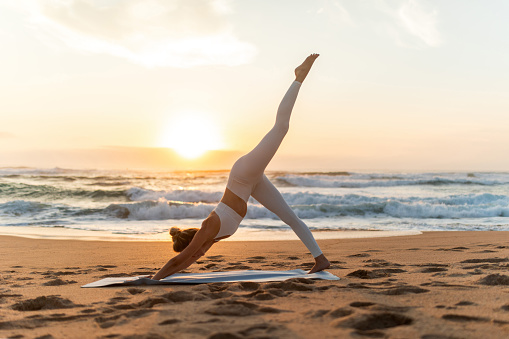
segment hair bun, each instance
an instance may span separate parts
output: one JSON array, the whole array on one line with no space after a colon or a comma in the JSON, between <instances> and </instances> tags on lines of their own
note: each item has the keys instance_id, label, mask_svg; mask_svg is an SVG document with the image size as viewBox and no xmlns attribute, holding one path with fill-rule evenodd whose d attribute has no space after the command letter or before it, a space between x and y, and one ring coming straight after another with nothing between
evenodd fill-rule
<instances>
[{"instance_id":1,"label":"hair bun","mask_svg":"<svg viewBox=\"0 0 509 339\"><path fill-rule=\"evenodd\" d=\"M181 229L178 227L172 227L169 232L172 237L174 237L178 235L180 232L181 234Z\"/></svg>"}]
</instances>

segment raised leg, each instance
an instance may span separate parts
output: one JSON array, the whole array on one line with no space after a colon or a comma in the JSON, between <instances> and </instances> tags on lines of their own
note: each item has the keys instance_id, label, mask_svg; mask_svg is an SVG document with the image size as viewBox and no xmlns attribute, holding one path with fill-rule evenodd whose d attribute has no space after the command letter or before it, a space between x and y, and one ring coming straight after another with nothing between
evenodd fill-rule
<instances>
[{"instance_id":1,"label":"raised leg","mask_svg":"<svg viewBox=\"0 0 509 339\"><path fill-rule=\"evenodd\" d=\"M241 172L243 177L250 178L256 178L260 176L272 159L278 149L289 129L290 117L301 85L307 75L318 55L319 54L312 54L306 58L304 62L295 69L296 79L291 85L281 102L278 109L275 123L273 127L253 150L238 160L235 166L237 171Z\"/></svg>"},{"instance_id":2,"label":"raised leg","mask_svg":"<svg viewBox=\"0 0 509 339\"><path fill-rule=\"evenodd\" d=\"M263 177L253 190L252 195L255 199L272 212L276 214L282 221L289 225L315 258L315 265L309 273L313 273L328 268L330 264L323 254L307 225L298 217L288 205L281 194L264 174Z\"/></svg>"},{"instance_id":3,"label":"raised leg","mask_svg":"<svg viewBox=\"0 0 509 339\"><path fill-rule=\"evenodd\" d=\"M288 131L291 113L299 91L301 83L293 82L281 102L278 109L275 123L273 127L263 138L254 149L247 154L240 158L235 166L242 176L248 178L256 178L263 174L265 169L272 159L279 147Z\"/></svg>"}]
</instances>

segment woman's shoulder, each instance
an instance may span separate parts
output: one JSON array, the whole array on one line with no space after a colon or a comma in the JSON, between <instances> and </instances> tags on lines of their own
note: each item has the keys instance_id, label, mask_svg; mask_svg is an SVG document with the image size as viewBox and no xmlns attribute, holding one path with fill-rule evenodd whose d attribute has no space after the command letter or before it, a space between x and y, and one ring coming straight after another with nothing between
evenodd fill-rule
<instances>
[{"instance_id":1,"label":"woman's shoulder","mask_svg":"<svg viewBox=\"0 0 509 339\"><path fill-rule=\"evenodd\" d=\"M219 217L213 210L208 217L202 222L202 225L201 230L208 235L209 235L213 238L216 236L219 231L221 226L221 222Z\"/></svg>"}]
</instances>

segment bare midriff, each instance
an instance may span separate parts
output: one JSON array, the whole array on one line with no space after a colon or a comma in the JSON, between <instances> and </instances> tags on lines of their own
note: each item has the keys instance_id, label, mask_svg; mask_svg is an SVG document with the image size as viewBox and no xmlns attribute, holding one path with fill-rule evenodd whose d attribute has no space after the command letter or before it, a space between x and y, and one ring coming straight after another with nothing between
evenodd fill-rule
<instances>
[{"instance_id":1,"label":"bare midriff","mask_svg":"<svg viewBox=\"0 0 509 339\"><path fill-rule=\"evenodd\" d=\"M238 214L243 217L245 217L247 210L247 203L230 190L227 187L221 201L221 202L225 204L235 211ZM213 210L210 216L206 219L212 218L215 222L219 222L220 226L220 220L217 214ZM222 237L215 239L215 242L230 237L230 234Z\"/></svg>"},{"instance_id":2,"label":"bare midriff","mask_svg":"<svg viewBox=\"0 0 509 339\"><path fill-rule=\"evenodd\" d=\"M247 203L242 199L230 190L231 189L226 188L223 196L221 200L221 202L225 204L235 211L239 216L245 217L245 216L247 212Z\"/></svg>"}]
</instances>

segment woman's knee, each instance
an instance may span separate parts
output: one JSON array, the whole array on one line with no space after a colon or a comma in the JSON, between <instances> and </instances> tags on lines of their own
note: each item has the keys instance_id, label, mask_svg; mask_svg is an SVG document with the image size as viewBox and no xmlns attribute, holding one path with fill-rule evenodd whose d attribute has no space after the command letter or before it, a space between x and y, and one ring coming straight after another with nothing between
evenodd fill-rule
<instances>
[{"instance_id":1,"label":"woman's knee","mask_svg":"<svg viewBox=\"0 0 509 339\"><path fill-rule=\"evenodd\" d=\"M275 131L279 134L281 139L288 133L289 129L289 123L285 121L281 122L276 122L275 126L274 127Z\"/></svg>"}]
</instances>

